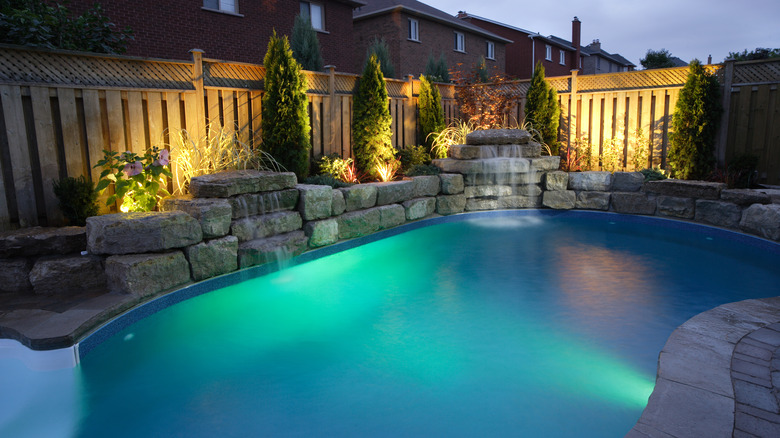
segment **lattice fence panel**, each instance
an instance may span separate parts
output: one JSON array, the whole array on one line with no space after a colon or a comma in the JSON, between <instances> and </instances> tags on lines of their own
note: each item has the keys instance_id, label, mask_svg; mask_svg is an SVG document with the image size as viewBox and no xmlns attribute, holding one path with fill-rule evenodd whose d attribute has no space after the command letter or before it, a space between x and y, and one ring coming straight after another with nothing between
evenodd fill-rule
<instances>
[{"instance_id":1,"label":"lattice fence panel","mask_svg":"<svg viewBox=\"0 0 780 438\"><path fill-rule=\"evenodd\" d=\"M329 76L326 74L317 73L313 73L307 72L305 75L307 82L308 94L328 94L329 82Z\"/></svg>"},{"instance_id":2,"label":"lattice fence panel","mask_svg":"<svg viewBox=\"0 0 780 438\"><path fill-rule=\"evenodd\" d=\"M679 68L658 69L595 75L585 75L577 77L577 92L590 92L616 90L643 89L654 88L666 88L670 87L681 86L685 83L688 72L688 67L677 67Z\"/></svg>"},{"instance_id":3,"label":"lattice fence panel","mask_svg":"<svg viewBox=\"0 0 780 438\"><path fill-rule=\"evenodd\" d=\"M405 89L405 81L394 80L390 79L391 80L386 80L386 84L389 97L394 98L406 98Z\"/></svg>"},{"instance_id":4,"label":"lattice fence panel","mask_svg":"<svg viewBox=\"0 0 780 438\"><path fill-rule=\"evenodd\" d=\"M359 77L352 75L339 74L335 76L335 89L336 93L341 94L352 94L356 91L356 87L358 78Z\"/></svg>"},{"instance_id":5,"label":"lattice fence panel","mask_svg":"<svg viewBox=\"0 0 780 438\"><path fill-rule=\"evenodd\" d=\"M780 60L772 62L752 63L744 64L736 63L734 67L734 75L733 84L740 84L749 83L751 84L780 82Z\"/></svg>"},{"instance_id":6,"label":"lattice fence panel","mask_svg":"<svg viewBox=\"0 0 780 438\"><path fill-rule=\"evenodd\" d=\"M555 77L553 78L547 78L548 81L553 88L559 93L566 93L570 92L570 77Z\"/></svg>"},{"instance_id":7,"label":"lattice fence panel","mask_svg":"<svg viewBox=\"0 0 780 438\"><path fill-rule=\"evenodd\" d=\"M438 84L438 86L442 99L455 99L456 95L456 87L453 85L442 84Z\"/></svg>"},{"instance_id":8,"label":"lattice fence panel","mask_svg":"<svg viewBox=\"0 0 780 438\"><path fill-rule=\"evenodd\" d=\"M264 85L265 68L260 65L217 62L204 61L203 65L204 73L204 86L222 88L236 88L254 90L262 90Z\"/></svg>"},{"instance_id":9,"label":"lattice fence panel","mask_svg":"<svg viewBox=\"0 0 780 438\"><path fill-rule=\"evenodd\" d=\"M42 51L7 47L0 47L0 82L14 84L59 86L72 86L88 88L122 88L188 90L194 89L191 80L192 66L188 63L183 63L133 59L133 58Z\"/></svg>"}]
</instances>

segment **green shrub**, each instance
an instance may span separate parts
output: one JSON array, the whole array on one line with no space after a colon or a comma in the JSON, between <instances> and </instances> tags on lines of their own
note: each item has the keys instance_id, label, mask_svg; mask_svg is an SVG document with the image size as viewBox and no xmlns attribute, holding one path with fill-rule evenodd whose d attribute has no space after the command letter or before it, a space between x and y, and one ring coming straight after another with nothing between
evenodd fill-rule
<instances>
[{"instance_id":1,"label":"green shrub","mask_svg":"<svg viewBox=\"0 0 780 438\"><path fill-rule=\"evenodd\" d=\"M450 83L450 77L445 54L442 52L437 60L432 53L429 55L424 74L431 82L435 82Z\"/></svg>"},{"instance_id":2,"label":"green shrub","mask_svg":"<svg viewBox=\"0 0 780 438\"><path fill-rule=\"evenodd\" d=\"M430 154L434 139L445 127L443 108L441 102L441 95L437 86L431 83L427 77L423 76L420 79L420 86L418 102L419 110L420 140Z\"/></svg>"},{"instance_id":3,"label":"green shrub","mask_svg":"<svg viewBox=\"0 0 780 438\"><path fill-rule=\"evenodd\" d=\"M395 78L395 73L394 66L391 60L390 52L387 44L384 39L374 39L369 46L367 50L366 59L364 66L364 71L368 66L371 56L375 56L378 63L379 63L382 74L385 78Z\"/></svg>"},{"instance_id":4,"label":"green shrub","mask_svg":"<svg viewBox=\"0 0 780 438\"><path fill-rule=\"evenodd\" d=\"M420 164L413 166L410 170L405 173L405 175L411 177L411 176L432 175L437 175L441 173L441 169L433 165L427 164Z\"/></svg>"},{"instance_id":5,"label":"green shrub","mask_svg":"<svg viewBox=\"0 0 780 438\"><path fill-rule=\"evenodd\" d=\"M475 68L475 73L474 75L477 79L477 83L487 83L489 80L489 75L484 56L480 56L480 57Z\"/></svg>"},{"instance_id":6,"label":"green shrub","mask_svg":"<svg viewBox=\"0 0 780 438\"><path fill-rule=\"evenodd\" d=\"M352 127L353 139L353 151L358 171L376 177L375 165L383 163L387 163L394 158L394 149L391 144L392 133L390 125L392 121L388 106L388 97L385 82L376 56L372 55L369 60L359 81L357 93L354 98Z\"/></svg>"},{"instance_id":7,"label":"green shrub","mask_svg":"<svg viewBox=\"0 0 780 438\"><path fill-rule=\"evenodd\" d=\"M309 135L310 128L308 123L309 119L307 111L306 82L300 66L293 56L286 37L277 37L275 30L270 39L264 61L266 71L265 82L265 92L262 99L262 143L261 148L269 154L285 168L295 173L300 181L308 175L309 167L309 151L311 147Z\"/></svg>"},{"instance_id":8,"label":"green shrub","mask_svg":"<svg viewBox=\"0 0 780 438\"><path fill-rule=\"evenodd\" d=\"M330 186L334 188L339 188L352 186L353 184L345 182L335 178L329 174L321 174L307 177L303 182L304 184L319 185L326 185Z\"/></svg>"},{"instance_id":9,"label":"green shrub","mask_svg":"<svg viewBox=\"0 0 780 438\"><path fill-rule=\"evenodd\" d=\"M88 180L83 176L77 178L68 177L53 182L53 190L59 202L59 206L69 225L80 226L85 226L87 217L94 216L98 214L98 206L97 202L98 194L92 181Z\"/></svg>"},{"instance_id":10,"label":"green shrub","mask_svg":"<svg viewBox=\"0 0 780 438\"><path fill-rule=\"evenodd\" d=\"M407 146L406 148L398 150L396 154L401 164L401 171L405 173L414 166L421 164L428 164L432 161L430 155L424 146Z\"/></svg>"},{"instance_id":11,"label":"green shrub","mask_svg":"<svg viewBox=\"0 0 780 438\"><path fill-rule=\"evenodd\" d=\"M533 72L525 106L526 119L540 132L543 141L549 148L552 155L558 155L558 133L560 110L556 92L545 79L545 71L541 62L538 62Z\"/></svg>"},{"instance_id":12,"label":"green shrub","mask_svg":"<svg viewBox=\"0 0 780 438\"><path fill-rule=\"evenodd\" d=\"M450 146L455 145L461 145L466 144L466 138L468 134L476 130L475 126L471 122L455 121L441 131L434 137L431 152L431 158L447 158Z\"/></svg>"},{"instance_id":13,"label":"green shrub","mask_svg":"<svg viewBox=\"0 0 780 438\"><path fill-rule=\"evenodd\" d=\"M650 168L644 169L640 171L644 176L644 182L651 181L663 180L668 178L665 171L661 169L656 167L657 168Z\"/></svg>"},{"instance_id":14,"label":"green shrub","mask_svg":"<svg viewBox=\"0 0 780 438\"><path fill-rule=\"evenodd\" d=\"M319 43L316 32L312 27L310 19L308 15L297 15L295 20L290 41L291 49L295 58L300 64L302 69L312 71L318 71L322 70L323 62Z\"/></svg>"},{"instance_id":15,"label":"green shrub","mask_svg":"<svg viewBox=\"0 0 780 438\"><path fill-rule=\"evenodd\" d=\"M689 67L688 79L680 92L672 120L672 131L669 135L669 148L667 156L669 165L673 171L673 177L681 179L704 179L710 175L715 165L714 146L715 138L717 134L722 110L720 98L719 84L714 76L707 72L698 60L693 60Z\"/></svg>"}]
</instances>

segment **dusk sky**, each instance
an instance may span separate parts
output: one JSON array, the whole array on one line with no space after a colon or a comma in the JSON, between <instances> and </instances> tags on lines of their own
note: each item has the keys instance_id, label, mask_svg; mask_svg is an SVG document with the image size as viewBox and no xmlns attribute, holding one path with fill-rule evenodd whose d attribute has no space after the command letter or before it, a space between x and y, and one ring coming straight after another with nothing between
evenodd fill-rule
<instances>
[{"instance_id":1,"label":"dusk sky","mask_svg":"<svg viewBox=\"0 0 780 438\"><path fill-rule=\"evenodd\" d=\"M729 52L738 52L763 47L780 48L780 0L746 0L735 2L717 2L702 0L621 1L609 0L582 1L562 0L552 2L505 0L421 0L427 4L455 16L459 10L548 36L552 34L571 41L571 21L576 15L582 23L582 45L586 45L598 38L604 51L620 54L641 68L640 59L644 57L648 49L659 50L663 48L687 62L696 58L706 63L708 55L712 55L713 64L722 62Z\"/></svg>"}]
</instances>

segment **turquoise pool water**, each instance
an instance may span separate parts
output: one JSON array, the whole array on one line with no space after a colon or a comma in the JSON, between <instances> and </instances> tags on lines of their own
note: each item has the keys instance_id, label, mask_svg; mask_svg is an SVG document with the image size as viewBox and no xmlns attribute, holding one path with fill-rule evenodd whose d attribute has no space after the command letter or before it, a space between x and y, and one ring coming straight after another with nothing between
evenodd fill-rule
<instances>
[{"instance_id":1,"label":"turquoise pool water","mask_svg":"<svg viewBox=\"0 0 780 438\"><path fill-rule=\"evenodd\" d=\"M39 429L33 414L56 404L57 435L78 437L199 436L472 436L616 437L625 435L641 414L654 383L658 353L674 328L696 314L726 302L780 295L780 254L775 245L715 229L674 222L603 214L547 214L515 212L422 227L190 299L135 323L94 348L76 368L36 373L59 400L31 395L25 407L0 417L0 436ZM22 386L23 379L6 384Z\"/></svg>"}]
</instances>

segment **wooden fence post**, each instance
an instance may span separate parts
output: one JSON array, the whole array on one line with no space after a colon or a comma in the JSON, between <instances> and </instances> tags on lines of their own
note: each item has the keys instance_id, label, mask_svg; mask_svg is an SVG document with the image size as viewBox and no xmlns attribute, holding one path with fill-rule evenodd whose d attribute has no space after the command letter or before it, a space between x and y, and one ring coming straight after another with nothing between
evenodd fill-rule
<instances>
[{"instance_id":1,"label":"wooden fence post","mask_svg":"<svg viewBox=\"0 0 780 438\"><path fill-rule=\"evenodd\" d=\"M735 59L727 59L724 64L723 71L724 82L723 86L722 101L723 110L721 118L719 131L715 146L717 163L721 168L725 168L728 131L729 118L731 95L731 90L733 82L734 68Z\"/></svg>"},{"instance_id":2,"label":"wooden fence post","mask_svg":"<svg viewBox=\"0 0 780 438\"><path fill-rule=\"evenodd\" d=\"M188 127L189 134L196 139L206 134L204 126L206 118L205 112L204 91L203 55L204 51L200 49L193 49L189 51L191 52L193 60L192 80L195 90L195 103L194 108L196 113L193 118L187 118L196 122L193 127Z\"/></svg>"},{"instance_id":3,"label":"wooden fence post","mask_svg":"<svg viewBox=\"0 0 780 438\"><path fill-rule=\"evenodd\" d=\"M570 89L569 114L568 121L569 125L568 130L569 137L567 154L571 150L572 146L577 144L576 143L578 135L577 128L577 123L578 115L577 111L578 107L577 102L577 80L578 70L576 69L571 70Z\"/></svg>"},{"instance_id":4,"label":"wooden fence post","mask_svg":"<svg viewBox=\"0 0 780 438\"><path fill-rule=\"evenodd\" d=\"M407 80L406 93L406 104L404 107L404 122L403 126L404 136L404 141L402 147L404 147L417 144L416 107L414 100L414 78L411 74L406 76ZM433 87L438 86L435 84L431 84Z\"/></svg>"},{"instance_id":5,"label":"wooden fence post","mask_svg":"<svg viewBox=\"0 0 780 438\"><path fill-rule=\"evenodd\" d=\"M341 130L336 116L341 113L338 111L335 82L335 72L336 66L332 65L329 65L324 67L328 73L329 115L329 124L330 128L326 140L326 145L324 145L324 150L329 153L339 150L336 145L337 135L336 137L337 130Z\"/></svg>"}]
</instances>

